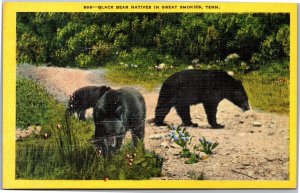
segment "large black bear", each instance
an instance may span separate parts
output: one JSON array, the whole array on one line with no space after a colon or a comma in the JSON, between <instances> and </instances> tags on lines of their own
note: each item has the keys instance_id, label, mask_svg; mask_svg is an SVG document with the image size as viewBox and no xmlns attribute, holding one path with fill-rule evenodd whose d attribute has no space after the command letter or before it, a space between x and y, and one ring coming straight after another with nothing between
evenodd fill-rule
<instances>
[{"instance_id":1,"label":"large black bear","mask_svg":"<svg viewBox=\"0 0 300 193\"><path fill-rule=\"evenodd\" d=\"M160 91L159 97L155 113L155 117L154 121L156 125L164 125L164 121L165 117L173 106L175 107L178 114L182 118L183 125L196 127L199 126L191 121L190 112L190 105L201 103L203 103L205 111L207 115L208 123L214 128L223 128L224 126L217 123L216 119L217 107L220 101L225 98L232 102L244 111L249 110L248 98L243 86L239 80L236 80L225 72L216 70L186 70L175 73L165 80Z\"/></svg>"},{"instance_id":2,"label":"large black bear","mask_svg":"<svg viewBox=\"0 0 300 193\"><path fill-rule=\"evenodd\" d=\"M93 116L95 125L95 144L101 149L103 156L111 155L114 151L120 149L124 137L126 133L126 131L130 130L132 135L133 141L133 145L136 146L139 140L143 141L144 137L144 132L146 111L145 102L143 96L136 90L132 88L123 88L116 90L111 90L105 93L97 102L94 108Z\"/></svg>"},{"instance_id":3,"label":"large black bear","mask_svg":"<svg viewBox=\"0 0 300 193\"><path fill-rule=\"evenodd\" d=\"M74 113L78 113L76 114L78 115L80 120L85 120L85 115L86 109L93 107L94 107L98 99L106 92L110 90L111 90L111 88L106 86L87 86L79 89L74 92L70 97L68 105L67 110L69 114L70 115Z\"/></svg>"}]
</instances>

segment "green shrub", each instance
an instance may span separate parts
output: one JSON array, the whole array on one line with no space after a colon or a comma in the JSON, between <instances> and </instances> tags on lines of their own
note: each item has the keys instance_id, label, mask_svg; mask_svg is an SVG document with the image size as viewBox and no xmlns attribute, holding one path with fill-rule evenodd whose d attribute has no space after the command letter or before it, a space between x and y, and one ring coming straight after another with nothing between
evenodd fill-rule
<instances>
[{"instance_id":1,"label":"green shrub","mask_svg":"<svg viewBox=\"0 0 300 193\"><path fill-rule=\"evenodd\" d=\"M55 44L57 47L53 59L56 65L62 66L66 66L66 65L79 67L84 68L100 66L104 65L106 61L114 56L113 51L113 45L111 45L101 39L100 30L98 25L83 26L76 23L70 23L61 29L57 29L57 34L55 37Z\"/></svg>"},{"instance_id":2,"label":"green shrub","mask_svg":"<svg viewBox=\"0 0 300 193\"><path fill-rule=\"evenodd\" d=\"M282 25L279 29L276 35L276 41L278 41L282 47L284 54L286 54L286 56L290 56L290 27L287 25Z\"/></svg>"},{"instance_id":3,"label":"green shrub","mask_svg":"<svg viewBox=\"0 0 300 193\"><path fill-rule=\"evenodd\" d=\"M49 62L48 60L47 51L48 53L47 46L47 42L43 38L31 33L24 32L24 33L19 36L17 43L17 61L20 63L29 63L34 64L38 63L41 64Z\"/></svg>"},{"instance_id":4,"label":"green shrub","mask_svg":"<svg viewBox=\"0 0 300 193\"><path fill-rule=\"evenodd\" d=\"M49 130L52 123L56 123L60 121L63 116L64 116L65 108L62 104L57 104L55 100L50 96L42 86L38 84L31 80L21 77L17 77L16 86L16 126L19 127L24 128L30 125L41 125L44 129Z\"/></svg>"},{"instance_id":5,"label":"green shrub","mask_svg":"<svg viewBox=\"0 0 300 193\"><path fill-rule=\"evenodd\" d=\"M156 64L156 60L162 63L160 55L169 55L173 58L179 58L185 61L189 61L195 58L199 59L201 63L211 63L224 60L229 53L237 53L243 61L249 63L254 54L259 54L264 60L281 60L289 57L289 44L290 40L289 33L290 16L286 13L246 13L240 14L230 13L226 14L210 13L116 13L17 13L17 63L28 63L37 65L44 63L61 66L89 67L102 66L114 59L116 52L135 52L135 48L150 50L156 48L154 60L146 56L143 64L147 63L151 65Z\"/></svg>"}]
</instances>

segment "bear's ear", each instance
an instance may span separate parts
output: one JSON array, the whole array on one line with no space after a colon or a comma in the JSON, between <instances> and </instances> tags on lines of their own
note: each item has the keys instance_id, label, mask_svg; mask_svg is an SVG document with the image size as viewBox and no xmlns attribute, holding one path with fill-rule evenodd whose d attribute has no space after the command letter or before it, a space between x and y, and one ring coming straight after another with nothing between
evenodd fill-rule
<instances>
[{"instance_id":1,"label":"bear's ear","mask_svg":"<svg viewBox=\"0 0 300 193\"><path fill-rule=\"evenodd\" d=\"M123 112L123 108L124 107L121 106L117 107L117 108L115 112L118 117L121 118L121 116Z\"/></svg>"}]
</instances>

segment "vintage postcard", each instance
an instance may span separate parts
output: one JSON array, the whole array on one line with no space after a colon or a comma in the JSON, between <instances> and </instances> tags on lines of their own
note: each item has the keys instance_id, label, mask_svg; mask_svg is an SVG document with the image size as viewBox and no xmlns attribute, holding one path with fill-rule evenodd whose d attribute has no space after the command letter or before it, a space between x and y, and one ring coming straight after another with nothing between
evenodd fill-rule
<instances>
[{"instance_id":1,"label":"vintage postcard","mask_svg":"<svg viewBox=\"0 0 300 193\"><path fill-rule=\"evenodd\" d=\"M175 189L296 188L297 160L297 4L283 3L138 2L24 3L4 3L3 16L3 189Z\"/></svg>"}]
</instances>

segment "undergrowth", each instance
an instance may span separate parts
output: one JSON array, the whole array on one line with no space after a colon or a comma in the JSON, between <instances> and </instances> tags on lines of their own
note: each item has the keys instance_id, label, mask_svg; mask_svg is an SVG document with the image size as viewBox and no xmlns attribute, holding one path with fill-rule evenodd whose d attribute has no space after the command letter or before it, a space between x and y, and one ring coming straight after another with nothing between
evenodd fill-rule
<instances>
[{"instance_id":1,"label":"undergrowth","mask_svg":"<svg viewBox=\"0 0 300 193\"><path fill-rule=\"evenodd\" d=\"M25 142L17 142L16 155L16 179L69 179L90 180L92 179L115 180L136 179L134 180L148 179L151 177L157 177L161 175L162 163L163 160L153 152L145 151L142 142L137 147L133 148L131 143L127 143L115 154L111 157L105 158L99 155L97 150L90 141L92 131L91 127L84 128L82 123L73 118L67 118L64 124L51 127L53 135L46 139L36 139L34 143ZM128 160L128 155L133 156Z\"/></svg>"}]
</instances>

